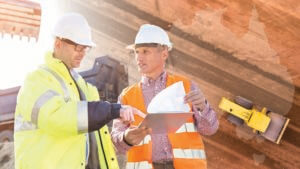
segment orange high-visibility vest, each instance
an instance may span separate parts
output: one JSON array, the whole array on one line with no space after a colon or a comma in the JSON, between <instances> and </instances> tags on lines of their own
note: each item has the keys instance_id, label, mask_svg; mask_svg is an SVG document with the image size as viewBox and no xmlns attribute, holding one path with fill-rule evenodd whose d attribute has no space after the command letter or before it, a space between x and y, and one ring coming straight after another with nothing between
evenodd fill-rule
<instances>
[{"instance_id":1,"label":"orange high-visibility vest","mask_svg":"<svg viewBox=\"0 0 300 169\"><path fill-rule=\"evenodd\" d=\"M172 147L173 155L173 161L175 169L206 169L207 167L206 157L204 149L204 145L201 137L194 123L194 119L191 118L174 133L168 134L168 138ZM150 135L147 135L142 142L138 145L131 147L127 154L127 160L126 169L152 169L152 144ZM137 108L143 112L147 114L146 109L144 102L141 85L139 82L123 90L121 94L121 99L123 104L130 105ZM190 91L190 81L186 78L176 75L167 74L167 82L166 86L169 86L174 83L181 81L183 82L186 94ZM143 119L135 114L135 122L131 125L138 125Z\"/></svg>"}]
</instances>

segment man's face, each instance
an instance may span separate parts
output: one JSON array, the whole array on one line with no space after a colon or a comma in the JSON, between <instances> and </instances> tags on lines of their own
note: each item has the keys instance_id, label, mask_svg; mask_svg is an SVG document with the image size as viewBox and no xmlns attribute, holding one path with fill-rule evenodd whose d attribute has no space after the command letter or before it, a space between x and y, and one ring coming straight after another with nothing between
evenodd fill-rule
<instances>
[{"instance_id":1,"label":"man's face","mask_svg":"<svg viewBox=\"0 0 300 169\"><path fill-rule=\"evenodd\" d=\"M90 48L91 47L80 45L79 45L69 40L65 39L58 39L58 41L56 45L59 45L59 59L61 59L67 66L70 69L79 67L82 60L87 52Z\"/></svg>"},{"instance_id":2,"label":"man's face","mask_svg":"<svg viewBox=\"0 0 300 169\"><path fill-rule=\"evenodd\" d=\"M140 73L151 76L153 74L155 75L162 72L164 68L165 60L166 60L168 56L168 52L167 49L161 46L157 46L159 47L139 47L135 49L135 58L137 62L138 68Z\"/></svg>"}]
</instances>

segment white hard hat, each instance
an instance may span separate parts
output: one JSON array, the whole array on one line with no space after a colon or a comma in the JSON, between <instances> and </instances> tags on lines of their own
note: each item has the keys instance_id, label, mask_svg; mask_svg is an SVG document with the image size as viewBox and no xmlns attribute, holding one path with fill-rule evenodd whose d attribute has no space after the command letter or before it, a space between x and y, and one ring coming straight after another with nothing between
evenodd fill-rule
<instances>
[{"instance_id":1,"label":"white hard hat","mask_svg":"<svg viewBox=\"0 0 300 169\"><path fill-rule=\"evenodd\" d=\"M77 13L68 13L61 17L54 26L53 35L57 37L67 39L72 41L78 44L86 46L96 46L96 44L92 41L91 34L91 29L86 19L81 15Z\"/></svg>"},{"instance_id":2,"label":"white hard hat","mask_svg":"<svg viewBox=\"0 0 300 169\"><path fill-rule=\"evenodd\" d=\"M161 28L157 26L149 24L145 24L141 26L136 36L134 44L127 46L127 49L134 49L136 44L150 44L154 43L168 46L168 48L169 52L172 48L172 44L169 39L168 34Z\"/></svg>"}]
</instances>

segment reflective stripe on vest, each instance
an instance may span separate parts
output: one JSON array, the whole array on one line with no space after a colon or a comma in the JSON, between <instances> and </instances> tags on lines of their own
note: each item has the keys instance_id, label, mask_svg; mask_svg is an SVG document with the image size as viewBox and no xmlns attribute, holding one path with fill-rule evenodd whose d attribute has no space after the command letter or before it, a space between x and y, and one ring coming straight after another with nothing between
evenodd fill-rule
<instances>
[{"instance_id":1,"label":"reflective stripe on vest","mask_svg":"<svg viewBox=\"0 0 300 169\"><path fill-rule=\"evenodd\" d=\"M201 149L181 149L175 148L177 149L173 149L173 154L174 158L178 158L195 159L206 159L205 151Z\"/></svg>"},{"instance_id":2,"label":"reflective stripe on vest","mask_svg":"<svg viewBox=\"0 0 300 169\"><path fill-rule=\"evenodd\" d=\"M24 116L19 115L16 117L15 122L16 128L15 126L15 131L20 131L33 130L37 129L39 112L41 107L48 101L54 97L59 95L58 93L52 90L48 90L39 97L34 104L31 114L31 121L25 121L23 117Z\"/></svg>"},{"instance_id":3,"label":"reflective stripe on vest","mask_svg":"<svg viewBox=\"0 0 300 169\"><path fill-rule=\"evenodd\" d=\"M80 101L82 102L78 102L77 107L77 116L80 121L78 119L77 123L78 129L78 133L84 133L88 131L88 117L87 106L87 102L85 101ZM49 68L45 66L41 66L42 69L45 70L54 76L60 84L64 92L64 98L65 102L68 102L70 99L70 95L66 85L63 80L57 73L53 71ZM80 87L78 90L79 90L81 97L85 100L86 100L85 94L81 91ZM79 74L78 76L72 69L71 74L75 76L73 77L77 80L79 78Z\"/></svg>"},{"instance_id":4,"label":"reflective stripe on vest","mask_svg":"<svg viewBox=\"0 0 300 169\"><path fill-rule=\"evenodd\" d=\"M127 162L126 167L126 169L151 169L153 168L151 163L150 163L147 161L142 161L140 162Z\"/></svg>"},{"instance_id":5,"label":"reflective stripe on vest","mask_svg":"<svg viewBox=\"0 0 300 169\"><path fill-rule=\"evenodd\" d=\"M53 97L56 96L58 96L58 93L52 90L49 90L47 91L40 96L36 101L32 109L31 118L31 122L37 126L38 124L38 117L40 109L43 105Z\"/></svg>"},{"instance_id":6,"label":"reflective stripe on vest","mask_svg":"<svg viewBox=\"0 0 300 169\"><path fill-rule=\"evenodd\" d=\"M70 100L70 95L68 91L67 87L63 80L57 73L53 71L49 68L44 66L39 67L42 68L44 70L45 70L54 76L60 84L63 90L64 94L64 99L66 102Z\"/></svg>"},{"instance_id":7,"label":"reflective stripe on vest","mask_svg":"<svg viewBox=\"0 0 300 169\"><path fill-rule=\"evenodd\" d=\"M80 76L77 72L72 69L71 68L70 72L73 78L77 81L80 77Z\"/></svg>"},{"instance_id":8,"label":"reflective stripe on vest","mask_svg":"<svg viewBox=\"0 0 300 169\"><path fill-rule=\"evenodd\" d=\"M186 123L182 125L176 132L176 133L191 132L197 132L196 125L195 127L194 123Z\"/></svg>"},{"instance_id":9,"label":"reflective stripe on vest","mask_svg":"<svg viewBox=\"0 0 300 169\"><path fill-rule=\"evenodd\" d=\"M22 131L35 130L37 128L36 125L29 121L24 121L24 120L23 116L19 114L19 115L15 117L14 131L17 132Z\"/></svg>"},{"instance_id":10,"label":"reflective stripe on vest","mask_svg":"<svg viewBox=\"0 0 300 169\"><path fill-rule=\"evenodd\" d=\"M71 75L75 80L77 82L81 76L75 71L72 69L70 71ZM81 88L77 85L79 91L80 97L81 95L82 100L87 100L85 95Z\"/></svg>"},{"instance_id":11,"label":"reflective stripe on vest","mask_svg":"<svg viewBox=\"0 0 300 169\"><path fill-rule=\"evenodd\" d=\"M80 133L84 133L88 132L88 105L86 101L79 101L77 105L77 117L78 121L77 119L78 132Z\"/></svg>"},{"instance_id":12,"label":"reflective stripe on vest","mask_svg":"<svg viewBox=\"0 0 300 169\"><path fill-rule=\"evenodd\" d=\"M151 136L150 135L146 135L144 138L138 145L142 145L147 144L151 141Z\"/></svg>"}]
</instances>

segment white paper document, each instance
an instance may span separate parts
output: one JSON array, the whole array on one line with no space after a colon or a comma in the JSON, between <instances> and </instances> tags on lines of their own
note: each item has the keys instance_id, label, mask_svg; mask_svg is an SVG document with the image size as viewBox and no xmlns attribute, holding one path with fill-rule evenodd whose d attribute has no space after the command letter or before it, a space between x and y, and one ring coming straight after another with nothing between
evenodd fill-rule
<instances>
[{"instance_id":1,"label":"white paper document","mask_svg":"<svg viewBox=\"0 0 300 169\"><path fill-rule=\"evenodd\" d=\"M187 119L192 117L193 113L190 112L190 106L184 103L184 96L186 95L182 80L166 88L156 95L149 104L147 110L148 114L143 121L138 127L145 126L152 129L152 133L155 134L169 133L173 133L183 125L187 120Z\"/></svg>"},{"instance_id":2,"label":"white paper document","mask_svg":"<svg viewBox=\"0 0 300 169\"><path fill-rule=\"evenodd\" d=\"M182 81L180 81L166 88L156 95L151 101L148 106L147 111L149 113L165 113L172 112L170 113L179 112L187 112L191 111L189 105L184 103L184 96L186 95Z\"/></svg>"}]
</instances>

